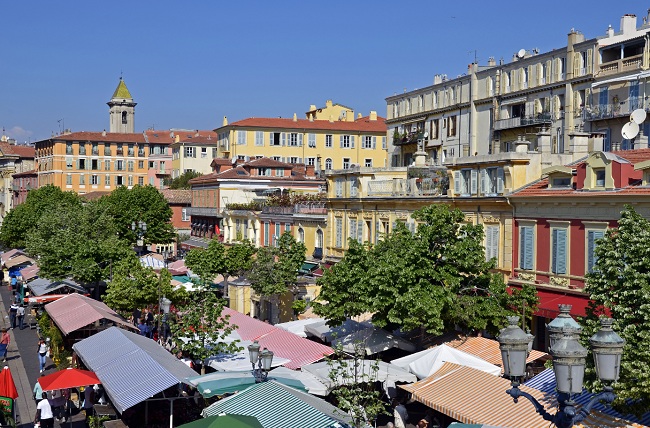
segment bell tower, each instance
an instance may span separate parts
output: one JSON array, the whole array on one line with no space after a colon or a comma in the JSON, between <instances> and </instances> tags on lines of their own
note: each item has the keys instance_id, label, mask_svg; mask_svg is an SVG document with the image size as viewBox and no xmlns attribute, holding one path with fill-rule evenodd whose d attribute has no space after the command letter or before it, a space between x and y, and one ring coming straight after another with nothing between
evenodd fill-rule
<instances>
[{"instance_id":1,"label":"bell tower","mask_svg":"<svg viewBox=\"0 0 650 428\"><path fill-rule=\"evenodd\" d=\"M121 76L119 83L111 99L108 103L110 120L109 132L114 133L134 133L134 116L136 104Z\"/></svg>"}]
</instances>

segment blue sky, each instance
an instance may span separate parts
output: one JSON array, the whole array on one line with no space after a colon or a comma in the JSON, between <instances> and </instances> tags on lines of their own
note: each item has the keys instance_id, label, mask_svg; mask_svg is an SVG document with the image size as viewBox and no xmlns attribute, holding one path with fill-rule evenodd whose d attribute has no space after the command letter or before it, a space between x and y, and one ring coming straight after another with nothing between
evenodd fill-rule
<instances>
[{"instance_id":1,"label":"blue sky","mask_svg":"<svg viewBox=\"0 0 650 428\"><path fill-rule=\"evenodd\" d=\"M231 122L248 117L291 117L295 111L302 118L311 103L322 107L327 99L352 107L366 116L371 109L385 117L385 97L432 84L434 74L441 73L454 77L465 72L475 53L481 65L491 56L509 61L516 50L538 48L543 52L566 45L566 35L573 27L589 38L604 34L609 23L618 31L621 14L636 13L640 25L650 1L605 1L547 0L543 2L501 0L497 2L480 0L454 1L427 0L409 1L386 0L334 2L276 1L64 1L2 1L0 48L0 124L9 136L22 141L41 140L60 130L60 118L72 131L100 131L108 127L108 102L122 74L136 102L136 132L149 128L215 129L226 115Z\"/></svg>"}]
</instances>

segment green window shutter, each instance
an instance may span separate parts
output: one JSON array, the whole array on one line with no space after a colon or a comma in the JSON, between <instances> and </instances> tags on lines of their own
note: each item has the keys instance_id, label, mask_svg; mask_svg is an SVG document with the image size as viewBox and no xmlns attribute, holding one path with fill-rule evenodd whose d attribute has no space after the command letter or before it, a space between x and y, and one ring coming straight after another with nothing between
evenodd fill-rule
<instances>
[{"instance_id":1,"label":"green window shutter","mask_svg":"<svg viewBox=\"0 0 650 428\"><path fill-rule=\"evenodd\" d=\"M460 171L455 171L454 174L454 194L460 194L461 192L461 175Z\"/></svg>"}]
</instances>

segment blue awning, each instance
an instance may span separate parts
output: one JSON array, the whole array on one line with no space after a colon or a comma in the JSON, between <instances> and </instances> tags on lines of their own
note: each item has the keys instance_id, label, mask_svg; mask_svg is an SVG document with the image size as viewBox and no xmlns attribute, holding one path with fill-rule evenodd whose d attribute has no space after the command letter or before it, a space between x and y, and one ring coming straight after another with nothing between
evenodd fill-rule
<instances>
[{"instance_id":1,"label":"blue awning","mask_svg":"<svg viewBox=\"0 0 650 428\"><path fill-rule=\"evenodd\" d=\"M116 327L111 327L73 345L73 349L87 368L96 373L116 410L120 413L127 409L148 399L172 386L184 383L186 378L196 376L196 372L151 339Z\"/></svg>"}]
</instances>

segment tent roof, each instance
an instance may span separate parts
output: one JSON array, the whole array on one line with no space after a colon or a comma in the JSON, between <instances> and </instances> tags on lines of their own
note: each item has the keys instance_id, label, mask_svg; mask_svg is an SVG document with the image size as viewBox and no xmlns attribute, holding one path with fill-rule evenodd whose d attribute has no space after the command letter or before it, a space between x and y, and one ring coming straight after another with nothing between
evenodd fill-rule
<instances>
[{"instance_id":1,"label":"tent roof","mask_svg":"<svg viewBox=\"0 0 650 428\"><path fill-rule=\"evenodd\" d=\"M321 340L329 342L336 338L341 338L355 332L373 327L370 323L360 322L353 320L346 320L339 326L331 327L326 320L319 323L310 324L305 326L305 330L306 334L316 337Z\"/></svg>"},{"instance_id":2,"label":"tent roof","mask_svg":"<svg viewBox=\"0 0 650 428\"><path fill-rule=\"evenodd\" d=\"M357 344L363 344L366 355L371 355L394 348L398 348L409 352L413 352L417 349L414 344L383 329L373 328L367 328L336 339L333 342L334 345L342 344L344 352L354 353Z\"/></svg>"},{"instance_id":3,"label":"tent roof","mask_svg":"<svg viewBox=\"0 0 650 428\"><path fill-rule=\"evenodd\" d=\"M274 381L268 381L252 386L241 392L216 402L205 409L202 413L204 417L216 415L221 413L246 415L256 417L264 428L291 427L312 428L333 428L349 422L346 413L323 400Z\"/></svg>"},{"instance_id":4,"label":"tent roof","mask_svg":"<svg viewBox=\"0 0 650 428\"><path fill-rule=\"evenodd\" d=\"M482 337L466 337L444 343L449 346L481 358L490 363L498 366L502 366L502 359L498 341ZM526 362L529 363L538 359L548 357L548 354L537 350L532 350L527 357Z\"/></svg>"},{"instance_id":5,"label":"tent roof","mask_svg":"<svg viewBox=\"0 0 650 428\"><path fill-rule=\"evenodd\" d=\"M22 251L18 249L12 249L6 252L5 252L0 255L0 261L4 264L9 260L20 255L26 254Z\"/></svg>"},{"instance_id":6,"label":"tent roof","mask_svg":"<svg viewBox=\"0 0 650 428\"><path fill-rule=\"evenodd\" d=\"M28 288L32 290L32 293L36 296L40 296L51 293L65 287L71 288L80 293L85 293L87 290L82 286L77 283L71 279L59 280L51 280L44 278L39 278L27 284Z\"/></svg>"},{"instance_id":7,"label":"tent roof","mask_svg":"<svg viewBox=\"0 0 650 428\"><path fill-rule=\"evenodd\" d=\"M311 324L317 323L325 321L323 318L308 318L306 319L298 320L275 324L276 328L277 327L295 334L301 337L306 337L305 326Z\"/></svg>"},{"instance_id":8,"label":"tent roof","mask_svg":"<svg viewBox=\"0 0 650 428\"><path fill-rule=\"evenodd\" d=\"M446 362L452 362L464 366L471 367L498 376L501 374L501 368L495 365L491 364L480 358L443 344L438 346L397 359L391 361L391 363L407 370L414 374L420 379L425 378L435 373Z\"/></svg>"},{"instance_id":9,"label":"tent roof","mask_svg":"<svg viewBox=\"0 0 650 428\"><path fill-rule=\"evenodd\" d=\"M355 371L354 360L345 360L344 364L340 363L341 359L333 362L321 362L307 365L301 368L301 370L311 373L321 382L331 388L344 384L352 382L356 373L357 378L364 378L362 380L386 382L417 382L416 376L397 366L382 361L374 360L358 360L358 364ZM333 368L340 369L343 373L345 371L350 372L350 376L339 376L334 382L330 377L330 373Z\"/></svg>"},{"instance_id":10,"label":"tent roof","mask_svg":"<svg viewBox=\"0 0 650 428\"><path fill-rule=\"evenodd\" d=\"M186 378L197 375L194 371L154 341L146 337L115 327L111 327L73 345L73 348L86 367L96 373L117 411L121 413L125 410L159 393L172 386L185 382Z\"/></svg>"},{"instance_id":11,"label":"tent roof","mask_svg":"<svg viewBox=\"0 0 650 428\"><path fill-rule=\"evenodd\" d=\"M15 257L8 260L4 263L6 268L9 269L18 266L26 264L35 264L34 260L24 255L19 255Z\"/></svg>"},{"instance_id":12,"label":"tent roof","mask_svg":"<svg viewBox=\"0 0 650 428\"><path fill-rule=\"evenodd\" d=\"M51 318L64 335L71 333L97 321L104 319L121 325L125 327L135 329L135 327L121 318L118 314L103 303L83 295L74 293L52 302L45 305L45 309Z\"/></svg>"}]
</instances>

